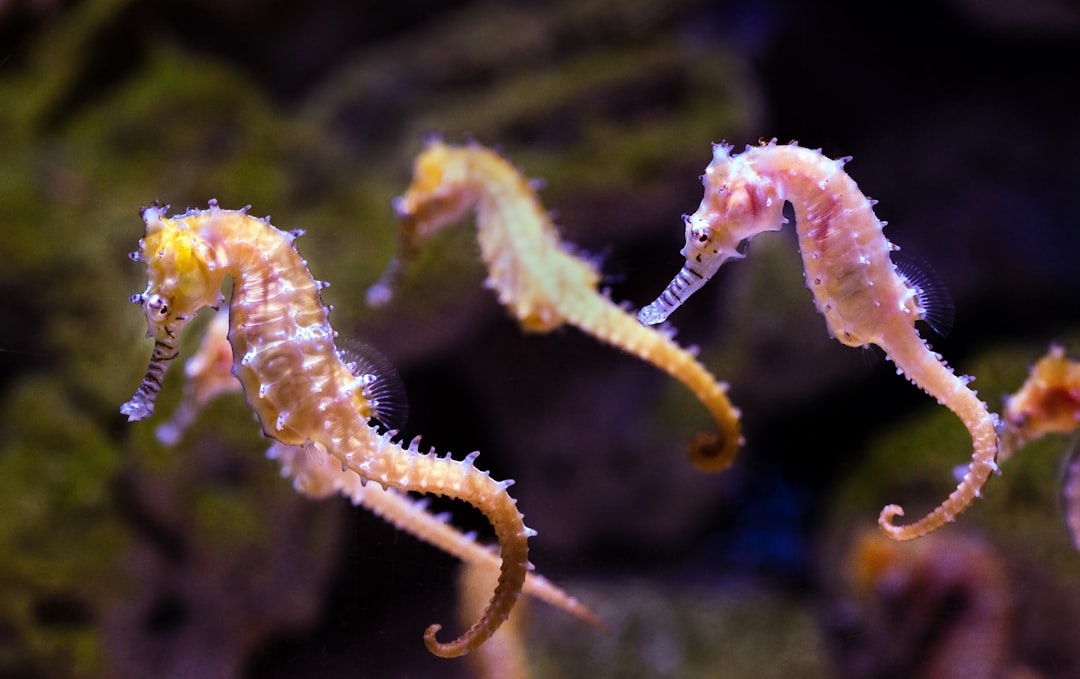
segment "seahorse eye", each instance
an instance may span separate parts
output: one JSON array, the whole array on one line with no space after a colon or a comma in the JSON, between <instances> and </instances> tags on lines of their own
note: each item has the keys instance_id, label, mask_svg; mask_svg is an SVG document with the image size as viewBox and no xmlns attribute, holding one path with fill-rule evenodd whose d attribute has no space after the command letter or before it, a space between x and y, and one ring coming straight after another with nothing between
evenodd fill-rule
<instances>
[{"instance_id":1,"label":"seahorse eye","mask_svg":"<svg viewBox=\"0 0 1080 679\"><path fill-rule=\"evenodd\" d=\"M703 245L709 241L710 237L709 231L707 228L700 227L693 229L692 236L697 243Z\"/></svg>"},{"instance_id":2,"label":"seahorse eye","mask_svg":"<svg viewBox=\"0 0 1080 679\"><path fill-rule=\"evenodd\" d=\"M150 309L156 311L162 318L168 315L168 306L165 300L163 300L160 296L155 294L147 298L147 305Z\"/></svg>"}]
</instances>

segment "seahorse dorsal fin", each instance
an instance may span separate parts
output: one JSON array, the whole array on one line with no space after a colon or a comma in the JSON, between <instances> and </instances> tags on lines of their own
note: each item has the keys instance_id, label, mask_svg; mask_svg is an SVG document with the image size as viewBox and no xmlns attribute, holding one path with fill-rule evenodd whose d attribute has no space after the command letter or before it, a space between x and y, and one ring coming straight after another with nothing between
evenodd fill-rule
<instances>
[{"instance_id":1,"label":"seahorse dorsal fin","mask_svg":"<svg viewBox=\"0 0 1080 679\"><path fill-rule=\"evenodd\" d=\"M357 339L339 338L336 341L339 358L362 383L361 387L365 397L370 403L374 418L387 430L402 430L408 418L409 407L404 384L391 362L380 352L371 345Z\"/></svg>"},{"instance_id":2,"label":"seahorse dorsal fin","mask_svg":"<svg viewBox=\"0 0 1080 679\"><path fill-rule=\"evenodd\" d=\"M953 301L943 280L929 264L915 256L897 251L892 254L893 263L897 273L908 287L914 291L920 312L920 319L926 322L938 336L945 337L952 330L955 312Z\"/></svg>"}]
</instances>

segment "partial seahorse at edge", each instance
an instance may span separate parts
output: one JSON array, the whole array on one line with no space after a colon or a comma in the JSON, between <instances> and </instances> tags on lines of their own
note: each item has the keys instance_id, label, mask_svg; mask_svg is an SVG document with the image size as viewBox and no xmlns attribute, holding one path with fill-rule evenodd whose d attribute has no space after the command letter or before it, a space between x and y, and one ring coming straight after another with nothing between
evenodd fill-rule
<instances>
[{"instance_id":1,"label":"partial seahorse at edge","mask_svg":"<svg viewBox=\"0 0 1080 679\"><path fill-rule=\"evenodd\" d=\"M1051 434L1069 434L1075 432L1080 425L1080 361L1068 358L1062 345L1052 344L1046 354L1040 358L1031 366L1027 379L1017 391L1004 397L1001 460L1008 459L1018 450L1029 443Z\"/></svg>"},{"instance_id":2,"label":"partial seahorse at edge","mask_svg":"<svg viewBox=\"0 0 1080 679\"><path fill-rule=\"evenodd\" d=\"M401 223L401 249L378 283L368 290L368 302L376 306L387 302L403 266L413 257L421 242L442 228L460 221L468 211L475 209L481 255L488 269L487 286L495 290L500 302L509 308L526 331L547 332L568 323L604 342L655 365L688 387L708 410L717 424L718 434L698 434L691 440L690 455L697 468L716 472L731 466L742 443L738 411L727 398L727 385L719 382L690 352L675 343L670 332L641 327L631 313L598 290L601 275L594 264L571 254L540 202L532 183L497 153L479 144L451 145L433 139L414 162L413 180L406 193L395 200L394 207Z\"/></svg>"},{"instance_id":3,"label":"partial seahorse at edge","mask_svg":"<svg viewBox=\"0 0 1080 679\"><path fill-rule=\"evenodd\" d=\"M886 505L879 517L879 526L892 538L904 540L920 537L953 520L973 502L992 473L998 472L996 457L999 447L996 417L968 386L972 378L958 377L926 343L914 325L928 313L917 283L903 276L889 257L896 248L883 234L884 223L875 216L871 202L843 169L848 158L836 160L795 144L777 145L774 140L732 156L730 146L718 144L703 177L704 197L696 213L685 218L685 265L661 295L638 314L645 324L661 323L729 259L743 258L743 245L760 232L779 230L785 222L782 212L784 201L792 202L807 286L813 294L818 311L825 317L830 334L843 344L855 347L877 344L895 364L899 372L958 415L971 436L974 450L966 474L949 497L925 517L907 526L894 525L893 518L905 515L900 505Z\"/></svg>"},{"instance_id":4,"label":"partial seahorse at edge","mask_svg":"<svg viewBox=\"0 0 1080 679\"><path fill-rule=\"evenodd\" d=\"M265 435L285 445L322 448L366 481L374 481L384 487L438 494L462 500L479 509L494 526L502 559L499 583L484 616L455 640L444 643L435 638L441 626L433 623L423 634L429 651L444 658L464 655L487 639L508 615L520 595L528 569L528 538L532 536L507 489L512 482L498 482L474 466L475 452L461 461L420 452L415 439L406 449L389 434L376 431L368 422L373 413L363 376L354 375L335 347L335 334L318 291L326 285L315 280L292 243L302 232L283 232L242 210L222 210L211 200L208 210L191 210L171 218L157 204L140 211L147 230L132 258L147 265L147 290L130 298L142 307L155 345L145 377L133 398L120 408L132 421L150 416L166 370L178 354L177 345L182 330L202 307L218 308L225 299L221 291L227 275L233 278L229 339L233 349L233 373L241 382L248 405L255 411Z\"/></svg>"},{"instance_id":5,"label":"partial seahorse at edge","mask_svg":"<svg viewBox=\"0 0 1080 679\"><path fill-rule=\"evenodd\" d=\"M1075 434L1080 427L1080 361L1067 357L1063 345L1052 344L1047 353L1031 366L1028 377L1018 390L1004 398L1001 460L1005 462L1024 446L1049 435L1072 435L1062 475L1061 505L1067 527L1074 547L1080 551L1080 438Z\"/></svg>"},{"instance_id":6,"label":"partial seahorse at edge","mask_svg":"<svg viewBox=\"0 0 1080 679\"><path fill-rule=\"evenodd\" d=\"M445 515L436 516L427 511L425 500L415 500L394 489L366 483L352 470L343 468L319 446L293 446L273 442L266 456L279 462L283 476L292 478L294 489L315 500L336 494L346 497L355 505L362 506L394 526L480 570L489 569L496 578L500 563L497 553L454 527ZM197 351L185 363L183 397L172 417L157 428L158 440L167 445L174 445L209 403L220 395L242 391L241 383L232 374L232 347L228 340L229 316L227 309L220 309L207 326ZM381 357L358 356L358 365L365 366L361 374L368 374L376 395L372 402L375 419L389 428L401 426L403 394L404 386ZM546 602L597 627L603 626L596 614L575 598L542 576L530 571L526 576L523 592Z\"/></svg>"}]
</instances>

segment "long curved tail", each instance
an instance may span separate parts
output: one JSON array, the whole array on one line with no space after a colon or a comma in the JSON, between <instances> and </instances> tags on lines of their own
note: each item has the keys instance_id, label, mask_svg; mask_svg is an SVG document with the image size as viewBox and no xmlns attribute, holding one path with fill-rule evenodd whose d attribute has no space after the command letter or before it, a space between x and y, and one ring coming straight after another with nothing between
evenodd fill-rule
<instances>
[{"instance_id":1,"label":"long curved tail","mask_svg":"<svg viewBox=\"0 0 1080 679\"><path fill-rule=\"evenodd\" d=\"M733 463L743 442L740 425L740 411L731 402L727 395L727 385L717 380L696 358L692 352L679 346L673 339L673 332L644 326L630 313L598 292L589 297L580 296L574 307L566 310L567 322L603 341L656 366L685 385L707 409L717 425L717 432L696 434L690 443L690 458L694 465L703 471L711 472L726 469Z\"/></svg>"},{"instance_id":2,"label":"long curved tail","mask_svg":"<svg viewBox=\"0 0 1080 679\"><path fill-rule=\"evenodd\" d=\"M925 346L924 342L913 333L913 337L900 344L910 346L893 346L883 347L899 368L910 380L951 410L959 417L969 432L973 445L972 458L967 471L955 490L931 512L921 519L911 524L900 526L893 524L893 518L904 516L903 507L893 504L884 507L879 516L879 526L890 537L897 540L911 540L932 532L946 523L953 521L981 495L981 489L992 473L998 473L996 458L999 447L997 428L998 419L967 385L970 380L959 377Z\"/></svg>"},{"instance_id":3,"label":"long curved tail","mask_svg":"<svg viewBox=\"0 0 1080 679\"><path fill-rule=\"evenodd\" d=\"M437 494L469 503L483 513L495 530L501 559L501 568L497 587L482 617L457 638L449 642L439 642L436 637L442 626L434 623L425 630L424 639L428 650L437 656L449 658L465 655L486 641L506 619L521 594L527 572L533 568L528 559L528 539L537 533L524 525L522 516L516 507L516 501L507 491L513 481L495 481L488 472L479 470L474 466L475 452L460 461L430 453L419 453L417 438L406 449L391 439L392 433L380 434L379 453L362 462L347 456L337 456L346 466L369 480L391 487L423 493Z\"/></svg>"}]
</instances>

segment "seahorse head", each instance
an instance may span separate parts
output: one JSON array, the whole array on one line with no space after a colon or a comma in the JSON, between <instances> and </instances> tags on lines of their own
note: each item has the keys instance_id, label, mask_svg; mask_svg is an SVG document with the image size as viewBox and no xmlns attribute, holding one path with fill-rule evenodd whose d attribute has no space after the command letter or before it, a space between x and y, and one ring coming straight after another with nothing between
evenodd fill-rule
<instances>
[{"instance_id":1,"label":"seahorse head","mask_svg":"<svg viewBox=\"0 0 1080 679\"><path fill-rule=\"evenodd\" d=\"M122 406L121 411L132 420L145 418L153 412L155 400L168 366L177 357L177 342L184 327L201 307L218 305L223 299L220 289L224 281L224 271L212 261L210 246L186 219L196 213L169 218L163 216L168 207L152 206L141 211L147 229L138 250L130 254L133 260L146 263L147 286L144 292L133 295L131 301L141 305L147 320L147 335L156 341L146 375L134 397ZM216 204L211 202L210 210L216 210Z\"/></svg>"},{"instance_id":2,"label":"seahorse head","mask_svg":"<svg viewBox=\"0 0 1080 679\"><path fill-rule=\"evenodd\" d=\"M662 322L692 294L711 278L727 260L745 257L745 243L756 234L768 230L778 230L783 222L782 211L783 201L778 198L776 189L768 179L760 176L744 158L730 156L730 146L718 145L714 148L714 157L702 178L705 190L701 204L693 215L685 216L685 244L680 253L686 258L684 266L659 297L639 313L639 321L650 325Z\"/></svg>"},{"instance_id":3,"label":"seahorse head","mask_svg":"<svg viewBox=\"0 0 1080 679\"><path fill-rule=\"evenodd\" d=\"M434 139L415 160L412 181L406 193L394 200L393 207L401 222L403 236L407 242L414 245L420 240L445 226L459 221L475 202L475 193L469 187L469 155L458 148Z\"/></svg>"},{"instance_id":4,"label":"seahorse head","mask_svg":"<svg viewBox=\"0 0 1080 679\"><path fill-rule=\"evenodd\" d=\"M145 292L133 296L132 301L141 304L148 321L148 337L175 337L186 323L202 307L218 305L222 299L221 288L224 281L224 271L214 265L210 247L184 215L170 218L163 216L167 208L154 205L141 211L146 225L146 232L133 258L146 264L147 286Z\"/></svg>"}]
</instances>

